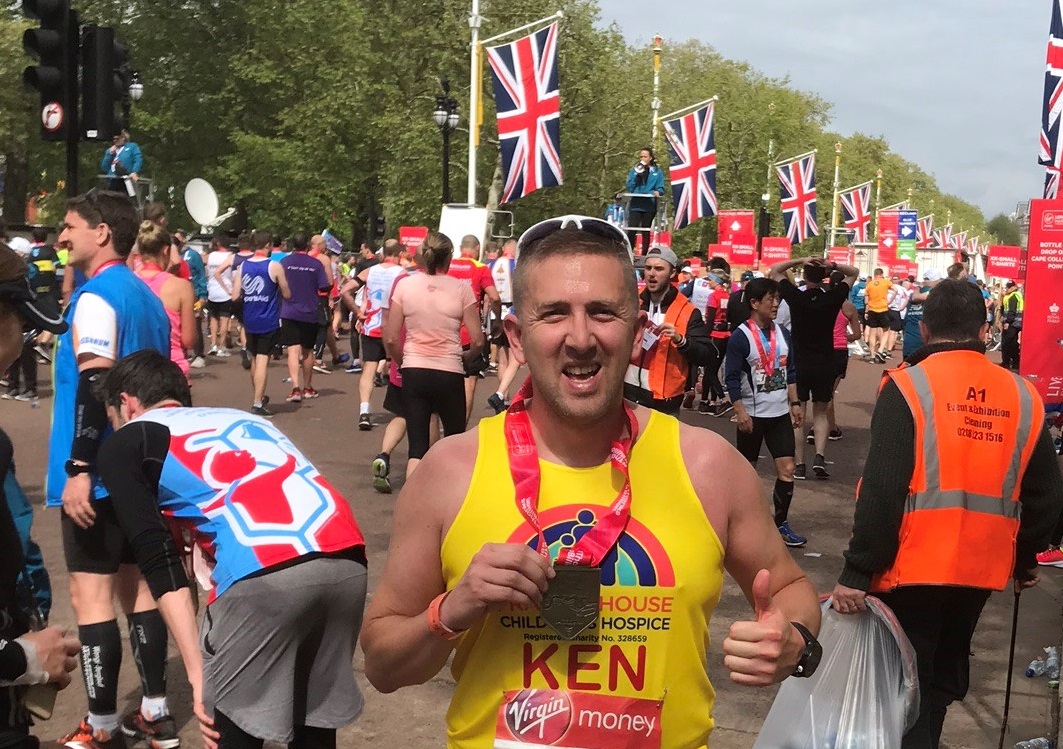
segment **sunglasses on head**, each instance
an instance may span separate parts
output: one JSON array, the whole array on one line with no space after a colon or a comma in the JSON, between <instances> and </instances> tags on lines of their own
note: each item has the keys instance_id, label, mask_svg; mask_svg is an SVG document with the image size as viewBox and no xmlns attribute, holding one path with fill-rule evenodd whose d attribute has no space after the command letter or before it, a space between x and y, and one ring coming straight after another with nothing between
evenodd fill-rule
<instances>
[{"instance_id":1,"label":"sunglasses on head","mask_svg":"<svg viewBox=\"0 0 1063 749\"><path fill-rule=\"evenodd\" d=\"M520 253L535 243L559 231L566 229L576 229L616 243L623 247L633 260L633 253L630 243L626 234L613 224L599 218L577 215L565 215L558 217L544 220L535 224L522 233L517 242L516 254L519 258Z\"/></svg>"}]
</instances>

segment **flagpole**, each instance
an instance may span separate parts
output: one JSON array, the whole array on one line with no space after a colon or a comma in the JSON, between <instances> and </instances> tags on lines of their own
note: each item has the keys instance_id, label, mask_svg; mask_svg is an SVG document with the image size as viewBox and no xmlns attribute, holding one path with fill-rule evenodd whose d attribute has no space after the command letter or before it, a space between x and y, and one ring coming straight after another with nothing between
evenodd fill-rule
<instances>
[{"instance_id":1,"label":"flagpole","mask_svg":"<svg viewBox=\"0 0 1063 749\"><path fill-rule=\"evenodd\" d=\"M800 154L796 156L779 161L772 164L772 167L775 168L786 165L805 158L811 155L818 153L818 149L814 149Z\"/></svg>"},{"instance_id":2,"label":"flagpole","mask_svg":"<svg viewBox=\"0 0 1063 749\"><path fill-rule=\"evenodd\" d=\"M479 30L483 19L479 12L479 0L472 0L471 12L468 21L471 32L470 61L470 77L469 140L467 192L467 204L476 206L477 162L477 116L480 92L480 72L478 63L480 51Z\"/></svg>"},{"instance_id":3,"label":"flagpole","mask_svg":"<svg viewBox=\"0 0 1063 749\"><path fill-rule=\"evenodd\" d=\"M881 203L881 186L883 173L881 169L876 171L876 185L875 208L875 226L873 235L877 240L880 222L879 212ZM877 263L877 254L876 256L876 265Z\"/></svg>"},{"instance_id":4,"label":"flagpole","mask_svg":"<svg viewBox=\"0 0 1063 749\"><path fill-rule=\"evenodd\" d=\"M656 150L660 151L659 134L659 110L662 102L659 97L661 55L663 39L660 34L656 34L653 38L653 68L654 72L653 79L653 98L651 104L653 114L652 129L652 137L651 142Z\"/></svg>"},{"instance_id":5,"label":"flagpole","mask_svg":"<svg viewBox=\"0 0 1063 749\"><path fill-rule=\"evenodd\" d=\"M677 110L671 113L661 116L662 121L686 114L696 110L708 104L719 100L719 95L714 95L713 97L689 106Z\"/></svg>"},{"instance_id":6,"label":"flagpole","mask_svg":"<svg viewBox=\"0 0 1063 749\"><path fill-rule=\"evenodd\" d=\"M841 142L836 142L835 147L836 156L834 173L831 224L828 247L833 247L836 240L839 189L840 183L840 163L842 147ZM824 248L824 257L827 257L828 248Z\"/></svg>"}]
</instances>

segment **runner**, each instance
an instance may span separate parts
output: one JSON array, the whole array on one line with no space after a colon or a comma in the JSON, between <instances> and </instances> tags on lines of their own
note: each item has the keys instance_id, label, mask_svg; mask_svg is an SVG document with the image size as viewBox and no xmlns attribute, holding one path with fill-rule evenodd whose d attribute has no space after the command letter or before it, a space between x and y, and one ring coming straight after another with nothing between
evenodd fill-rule
<instances>
[{"instance_id":1,"label":"runner","mask_svg":"<svg viewBox=\"0 0 1063 749\"><path fill-rule=\"evenodd\" d=\"M460 256L453 258L447 274L464 282L470 287L477 302L481 330L485 329L482 320L501 317L501 299L496 288L489 268L479 261L480 246L479 241L474 235L465 235L460 244ZM466 415L466 426L470 418L477 384L487 366L487 357L482 354L475 358L466 358L465 383ZM463 325L461 331L461 343L464 350L469 351L471 339L471 331Z\"/></svg>"},{"instance_id":2,"label":"runner","mask_svg":"<svg viewBox=\"0 0 1063 749\"><path fill-rule=\"evenodd\" d=\"M936 286L942 279L941 271L934 269L929 269L923 273L923 283L918 289L914 289L908 305L902 342L902 357L906 360L924 345L921 324L923 317L923 305L930 290Z\"/></svg>"},{"instance_id":3,"label":"runner","mask_svg":"<svg viewBox=\"0 0 1063 749\"><path fill-rule=\"evenodd\" d=\"M247 336L247 348L253 360L250 372L253 392L251 414L268 418L274 414L267 407L269 399L265 393L267 381L269 359L279 342L281 299L289 299L291 295L284 270L280 262L271 261L272 239L267 231L255 231L251 237L254 254L250 259L244 261L234 275L233 297L242 299L244 326Z\"/></svg>"},{"instance_id":4,"label":"runner","mask_svg":"<svg viewBox=\"0 0 1063 749\"><path fill-rule=\"evenodd\" d=\"M315 399L320 394L312 387L313 367L313 349L317 338L319 323L319 292L328 290L329 284L323 265L316 259L309 257L309 237L301 231L293 236L292 241L294 252L280 261L290 291L289 296L281 301L281 343L287 347L287 361L292 390L286 401L292 403L299 403L304 399Z\"/></svg>"},{"instance_id":5,"label":"runner","mask_svg":"<svg viewBox=\"0 0 1063 749\"><path fill-rule=\"evenodd\" d=\"M336 746L335 730L356 720L364 703L354 678L352 662L366 594L366 558L363 538L347 502L285 436L266 420L232 409L190 407L188 385L169 360L145 350L119 361L101 386L115 433L100 450L100 473L114 498L116 515L173 634L192 688L194 710L207 746L216 741L220 747L261 747L264 741L286 743L294 749L323 749ZM192 532L204 568L196 575L210 592L203 629L198 638L188 579L173 533Z\"/></svg>"},{"instance_id":6,"label":"runner","mask_svg":"<svg viewBox=\"0 0 1063 749\"><path fill-rule=\"evenodd\" d=\"M509 390L516 376L520 366L515 357L510 354L509 340L501 326L501 321L512 312L512 277L515 266L516 240L510 237L503 243L500 256L491 266L491 272L494 285L499 295L501 307L498 320L498 334L490 341L497 347L499 384L497 391L488 398L488 404L496 413L500 413L508 407Z\"/></svg>"},{"instance_id":7,"label":"runner","mask_svg":"<svg viewBox=\"0 0 1063 749\"><path fill-rule=\"evenodd\" d=\"M54 367L54 395L46 487L47 506L62 507L61 528L72 599L82 650L82 673L88 697L88 715L63 741L84 749L120 749L125 745L121 734L152 741L158 749L174 749L180 742L166 700L165 672L167 641L165 625L134 565L130 548L117 522L109 495L97 478L97 453L101 439L110 434L105 409L92 390L94 385L122 356L149 347L165 357L170 352L169 323L163 304L125 265L137 235L138 222L135 210L124 194L95 192L69 200L59 241L69 247L69 266L85 273L89 280L75 289L65 316L71 328L59 338ZM122 655L122 644L112 602L116 593L128 618L133 652L144 692L140 707L120 722L117 712L118 677Z\"/></svg>"},{"instance_id":8,"label":"runner","mask_svg":"<svg viewBox=\"0 0 1063 749\"><path fill-rule=\"evenodd\" d=\"M196 321L195 326L196 340L194 346L194 357L190 364L191 368L203 368L206 363L204 357L205 352L202 326L203 322L203 311L207 301L207 281L206 270L203 258L198 248L186 243L186 233L179 230L173 234L174 243L181 252L181 257L189 269L194 292L196 297L195 314Z\"/></svg>"},{"instance_id":9,"label":"runner","mask_svg":"<svg viewBox=\"0 0 1063 749\"><path fill-rule=\"evenodd\" d=\"M788 514L794 493L794 430L801 428L803 409L796 390L796 372L791 351L790 333L773 323L778 307L778 283L769 278L750 280L745 289L745 300L750 310L750 318L733 332L728 343L724 367L726 386L737 417L736 448L753 466L757 464L762 443L766 444L775 464L776 480L773 491L774 521L783 542L789 547L802 547L808 539L794 532L788 522Z\"/></svg>"},{"instance_id":10,"label":"runner","mask_svg":"<svg viewBox=\"0 0 1063 749\"><path fill-rule=\"evenodd\" d=\"M904 320L909 300L908 289L895 277L891 281L892 285L888 293L888 308L889 326L885 336L885 341L882 358L886 360L892 358L898 335L903 333L904 327Z\"/></svg>"},{"instance_id":11,"label":"runner","mask_svg":"<svg viewBox=\"0 0 1063 749\"><path fill-rule=\"evenodd\" d=\"M869 360L878 363L885 363L890 357L885 348L886 341L885 337L889 329L889 295L892 284L889 280L885 278L883 269L877 267L874 271L872 280L868 282L865 288L867 326L870 331L867 341L871 352Z\"/></svg>"},{"instance_id":12,"label":"runner","mask_svg":"<svg viewBox=\"0 0 1063 749\"><path fill-rule=\"evenodd\" d=\"M480 355L483 343L475 299L469 286L447 274L453 253L453 245L445 235L430 232L418 250L418 264L424 270L395 284L383 332L384 343L392 360L402 373L402 397L408 432L409 454L406 475L408 480L428 450L430 442L430 417L437 414L447 437L463 432L466 427L463 376L467 361ZM460 342L460 330L463 323L470 329L470 349L463 352ZM401 335L405 326L405 340Z\"/></svg>"},{"instance_id":13,"label":"runner","mask_svg":"<svg viewBox=\"0 0 1063 749\"><path fill-rule=\"evenodd\" d=\"M338 296L337 278L324 235L318 234L311 237L308 255L320 261L325 269L330 286L329 291L319 294L321 324L314 350L315 361L314 366L319 373L329 374L331 370L324 366L323 356L326 346L332 354L332 367L346 363L350 359L349 355L339 353L336 333L333 322L333 308L334 296Z\"/></svg>"},{"instance_id":14,"label":"runner","mask_svg":"<svg viewBox=\"0 0 1063 749\"><path fill-rule=\"evenodd\" d=\"M710 273L707 277L711 291L704 315L705 325L710 331L710 358L705 368L705 382L702 388L702 397L699 406L699 413L711 413L718 418L731 411L733 407L726 397L720 374L730 334L730 328L728 320L728 307L730 299L730 286L729 275L723 273L722 269Z\"/></svg>"},{"instance_id":15,"label":"runner","mask_svg":"<svg viewBox=\"0 0 1063 749\"><path fill-rule=\"evenodd\" d=\"M195 345L195 296L191 282L173 275L163 269L171 254L171 239L167 231L156 223L142 220L137 238L137 243L142 263L135 273L162 302L169 320L170 347L169 356L188 378L191 369L185 352Z\"/></svg>"},{"instance_id":16,"label":"runner","mask_svg":"<svg viewBox=\"0 0 1063 749\"><path fill-rule=\"evenodd\" d=\"M848 371L849 345L862 340L863 332L861 324L861 314L852 301L852 292L849 298L842 305L835 322L833 336L835 377L831 400L828 406L828 441L839 441L842 437L842 432L837 423L835 406L838 390ZM842 272L834 271L830 277L831 286L837 285L845 280ZM814 444L814 433L810 433L806 439L806 444Z\"/></svg>"},{"instance_id":17,"label":"runner","mask_svg":"<svg viewBox=\"0 0 1063 749\"><path fill-rule=\"evenodd\" d=\"M434 678L457 646L452 668L457 684L447 716L447 747L540 746L565 734L568 745L604 749L620 746L705 747L711 729L714 694L706 672L707 629L728 569L754 607L756 621L735 622L722 647L733 682L769 686L793 674L810 675L820 652L812 634L819 624L815 592L784 546L765 509L755 473L723 439L646 408L625 406L622 389L627 362L640 351L644 317L633 303L636 285L627 238L604 220L566 216L532 226L521 239L513 291L517 314L505 320L515 355L529 366L531 377L505 414L481 420L478 429L438 443L400 495L386 568L368 609L362 640L368 679L384 693ZM632 601L650 613L630 617Z\"/></svg>"},{"instance_id":18,"label":"runner","mask_svg":"<svg viewBox=\"0 0 1063 749\"><path fill-rule=\"evenodd\" d=\"M233 254L229 249L223 237L215 236L212 240L206 263L207 285L207 307L211 345L208 355L223 358L231 356L227 348L227 344L232 314L232 274L230 269Z\"/></svg>"}]
</instances>

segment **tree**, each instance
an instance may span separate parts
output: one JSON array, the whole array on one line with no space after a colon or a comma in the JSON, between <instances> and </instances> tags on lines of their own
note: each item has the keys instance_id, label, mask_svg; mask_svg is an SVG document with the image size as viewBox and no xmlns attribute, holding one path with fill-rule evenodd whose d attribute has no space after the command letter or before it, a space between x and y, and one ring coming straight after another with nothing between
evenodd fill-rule
<instances>
[{"instance_id":1,"label":"tree","mask_svg":"<svg viewBox=\"0 0 1063 749\"><path fill-rule=\"evenodd\" d=\"M1001 245L1019 246L1021 243L1021 235L1019 227L1015 220L1002 213L993 217L986 225L986 229Z\"/></svg>"}]
</instances>

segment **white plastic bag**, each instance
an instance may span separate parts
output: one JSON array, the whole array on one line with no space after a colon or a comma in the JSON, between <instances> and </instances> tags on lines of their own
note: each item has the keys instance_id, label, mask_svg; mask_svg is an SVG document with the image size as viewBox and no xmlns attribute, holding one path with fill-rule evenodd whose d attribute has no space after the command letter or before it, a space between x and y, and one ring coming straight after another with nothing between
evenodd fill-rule
<instances>
[{"instance_id":1,"label":"white plastic bag","mask_svg":"<svg viewBox=\"0 0 1063 749\"><path fill-rule=\"evenodd\" d=\"M828 598L823 604L823 620L818 638L823 648L823 658L815 674L808 679L791 678L782 683L753 749L895 749L901 745L901 736L914 724L919 712L919 691L914 650L892 613L881 601L869 595L867 612L856 615L844 615L833 612Z\"/></svg>"}]
</instances>

